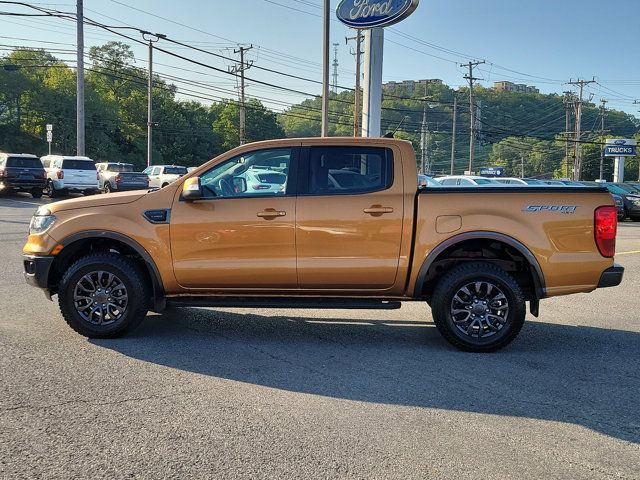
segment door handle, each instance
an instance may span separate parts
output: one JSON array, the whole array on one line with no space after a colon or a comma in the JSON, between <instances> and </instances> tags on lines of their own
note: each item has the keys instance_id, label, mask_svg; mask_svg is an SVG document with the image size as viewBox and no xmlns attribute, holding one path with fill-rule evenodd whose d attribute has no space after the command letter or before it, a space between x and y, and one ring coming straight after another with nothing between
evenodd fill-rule
<instances>
[{"instance_id":1,"label":"door handle","mask_svg":"<svg viewBox=\"0 0 640 480\"><path fill-rule=\"evenodd\" d=\"M394 211L393 208L389 207L384 207L375 205L364 209L363 212L366 213L374 215L379 215L387 213L391 213Z\"/></svg>"},{"instance_id":2,"label":"door handle","mask_svg":"<svg viewBox=\"0 0 640 480\"><path fill-rule=\"evenodd\" d=\"M266 209L256 214L258 217L265 218L282 217L286 215L286 211L277 211L274 209Z\"/></svg>"}]
</instances>

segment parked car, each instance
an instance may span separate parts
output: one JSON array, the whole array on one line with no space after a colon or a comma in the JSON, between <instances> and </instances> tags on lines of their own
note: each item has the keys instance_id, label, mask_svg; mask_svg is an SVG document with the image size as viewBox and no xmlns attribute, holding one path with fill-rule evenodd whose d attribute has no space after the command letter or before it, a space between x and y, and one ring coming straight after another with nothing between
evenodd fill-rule
<instances>
[{"instance_id":1,"label":"parked car","mask_svg":"<svg viewBox=\"0 0 640 480\"><path fill-rule=\"evenodd\" d=\"M493 179L477 176L465 176L461 175L459 176L447 176L436 178L436 179L441 185L448 186L501 186L502 184Z\"/></svg>"},{"instance_id":2,"label":"parked car","mask_svg":"<svg viewBox=\"0 0 640 480\"><path fill-rule=\"evenodd\" d=\"M626 217L626 212L625 212L623 196L622 198L620 195L615 194L611 194L614 200L617 210L618 217L618 221L624 221Z\"/></svg>"},{"instance_id":3,"label":"parked car","mask_svg":"<svg viewBox=\"0 0 640 480\"><path fill-rule=\"evenodd\" d=\"M183 166L171 165L153 165L148 167L142 172L148 176L149 180L149 188L163 188L188 173L187 168Z\"/></svg>"},{"instance_id":4,"label":"parked car","mask_svg":"<svg viewBox=\"0 0 640 480\"><path fill-rule=\"evenodd\" d=\"M24 154L0 153L0 193L15 191L23 191L31 193L33 198L41 198L46 181L46 173L38 157L30 154Z\"/></svg>"},{"instance_id":5,"label":"parked car","mask_svg":"<svg viewBox=\"0 0 640 480\"><path fill-rule=\"evenodd\" d=\"M63 318L77 333L94 338L110 338L125 335L139 325L149 310L161 311L167 306L270 308L330 308L397 309L407 300L430 306L435 325L446 340L460 349L481 352L497 350L514 340L524 325L527 307L537 317L540 299L619 285L625 268L614 263L617 222L613 198L602 188L448 188L416 189L416 157L410 141L385 138L311 138L276 140L246 144L209 161L198 170L159 190L130 192L94 199L75 199L43 205L32 218L23 258L26 282L56 296ZM262 155L283 158L286 190L275 196L248 189L243 175ZM330 175L342 188L330 188Z\"/></svg>"},{"instance_id":6,"label":"parked car","mask_svg":"<svg viewBox=\"0 0 640 480\"><path fill-rule=\"evenodd\" d=\"M519 178L511 177L502 177L500 178L495 178L495 182L496 181L503 184L512 185L528 185L528 183L524 180Z\"/></svg>"},{"instance_id":7,"label":"parked car","mask_svg":"<svg viewBox=\"0 0 640 480\"><path fill-rule=\"evenodd\" d=\"M262 166L255 167L257 168L251 167L241 175L245 180L247 184L247 189L260 191L266 194L271 193L283 193L286 188L287 175L285 173L273 170Z\"/></svg>"},{"instance_id":8,"label":"parked car","mask_svg":"<svg viewBox=\"0 0 640 480\"><path fill-rule=\"evenodd\" d=\"M602 182L601 185L603 185L610 193L619 195L623 199L625 215L625 218L629 218L633 221L640 221L640 195L634 193L631 189L623 187L623 186L607 182Z\"/></svg>"},{"instance_id":9,"label":"parked car","mask_svg":"<svg viewBox=\"0 0 640 480\"><path fill-rule=\"evenodd\" d=\"M117 191L149 189L149 177L145 174L141 172L135 172L134 166L130 163L110 162L106 162L96 164L99 178L99 188L105 193Z\"/></svg>"},{"instance_id":10,"label":"parked car","mask_svg":"<svg viewBox=\"0 0 640 480\"><path fill-rule=\"evenodd\" d=\"M435 187L439 187L442 185L438 182L432 177L426 175L420 174L418 174L418 187L420 188Z\"/></svg>"},{"instance_id":11,"label":"parked car","mask_svg":"<svg viewBox=\"0 0 640 480\"><path fill-rule=\"evenodd\" d=\"M99 192L98 176L95 163L92 159L84 156L74 156L48 155L41 157L42 165L47 173L47 177L45 189L46 194L52 198L62 193L75 192L83 192L86 196Z\"/></svg>"},{"instance_id":12,"label":"parked car","mask_svg":"<svg viewBox=\"0 0 640 480\"><path fill-rule=\"evenodd\" d=\"M539 179L527 178L523 178L522 180L528 185L542 186L546 185L543 181Z\"/></svg>"}]
</instances>

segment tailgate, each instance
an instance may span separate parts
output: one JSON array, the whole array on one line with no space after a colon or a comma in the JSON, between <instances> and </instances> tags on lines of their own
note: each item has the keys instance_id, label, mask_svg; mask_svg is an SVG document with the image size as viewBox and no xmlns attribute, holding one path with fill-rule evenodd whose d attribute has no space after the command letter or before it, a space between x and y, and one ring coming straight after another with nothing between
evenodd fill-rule
<instances>
[{"instance_id":1,"label":"tailgate","mask_svg":"<svg viewBox=\"0 0 640 480\"><path fill-rule=\"evenodd\" d=\"M149 182L149 178L146 174L139 172L123 172L118 174L122 179L120 183L124 185L138 185L142 188L147 188Z\"/></svg>"},{"instance_id":2,"label":"tailgate","mask_svg":"<svg viewBox=\"0 0 640 480\"><path fill-rule=\"evenodd\" d=\"M11 167L6 167L4 176L7 180L13 183L44 183L45 176L45 172L43 168L33 168Z\"/></svg>"}]
</instances>

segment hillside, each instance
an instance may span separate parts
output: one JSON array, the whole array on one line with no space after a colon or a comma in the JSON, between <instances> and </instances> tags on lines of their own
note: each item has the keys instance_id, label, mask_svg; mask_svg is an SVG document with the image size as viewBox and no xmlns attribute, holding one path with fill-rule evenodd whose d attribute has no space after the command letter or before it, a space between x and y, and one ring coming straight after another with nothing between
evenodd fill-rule
<instances>
[{"instance_id":1,"label":"hillside","mask_svg":"<svg viewBox=\"0 0 640 480\"><path fill-rule=\"evenodd\" d=\"M562 96L531 93L502 92L478 87L475 91L480 113L475 165L504 165L509 174L521 175L521 160L524 160L525 175L549 175L564 176L565 142L559 140L565 128L565 112ZM409 92L405 86L399 85L385 91L383 99L382 125L383 131L395 130L406 115L395 136L411 139L420 157L420 133L424 102L423 97L428 98L427 121L428 126L427 145L427 164L433 172L448 173L450 168L453 106L454 94L458 97L455 172L461 173L468 168L469 146L469 110L468 89L461 89L457 92L443 84L430 84ZM321 103L319 96L294 106L278 116L287 136L300 136L319 135ZM584 165L583 178L596 178L599 167L599 144L603 140L596 131L600 126L600 109L592 103L586 103L583 109L583 151ZM330 135L351 135L353 130L353 92L347 91L333 96L330 102ZM620 111L607 110L605 128L609 130L609 136L626 137L637 135L640 125L639 119ZM638 172L637 159L629 159L629 171ZM612 170L610 164L605 172Z\"/></svg>"}]
</instances>

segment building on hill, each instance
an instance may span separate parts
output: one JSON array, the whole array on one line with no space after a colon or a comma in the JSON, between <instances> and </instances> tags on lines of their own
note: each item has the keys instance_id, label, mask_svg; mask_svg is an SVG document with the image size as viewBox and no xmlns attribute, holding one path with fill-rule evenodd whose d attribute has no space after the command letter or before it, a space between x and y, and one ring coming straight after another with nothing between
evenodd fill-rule
<instances>
[{"instance_id":1,"label":"building on hill","mask_svg":"<svg viewBox=\"0 0 640 480\"><path fill-rule=\"evenodd\" d=\"M505 91L523 93L539 93L539 89L533 86L528 86L524 84L516 84L512 82L508 81L501 81L497 82L494 82L494 89L498 91Z\"/></svg>"},{"instance_id":2,"label":"building on hill","mask_svg":"<svg viewBox=\"0 0 640 480\"><path fill-rule=\"evenodd\" d=\"M433 84L442 85L443 81L440 79L424 79L420 80L406 80L399 82L391 81L383 84L383 91L387 92L394 90L398 87L404 87L409 95L412 94L415 89L420 86L425 86L428 84Z\"/></svg>"}]
</instances>

